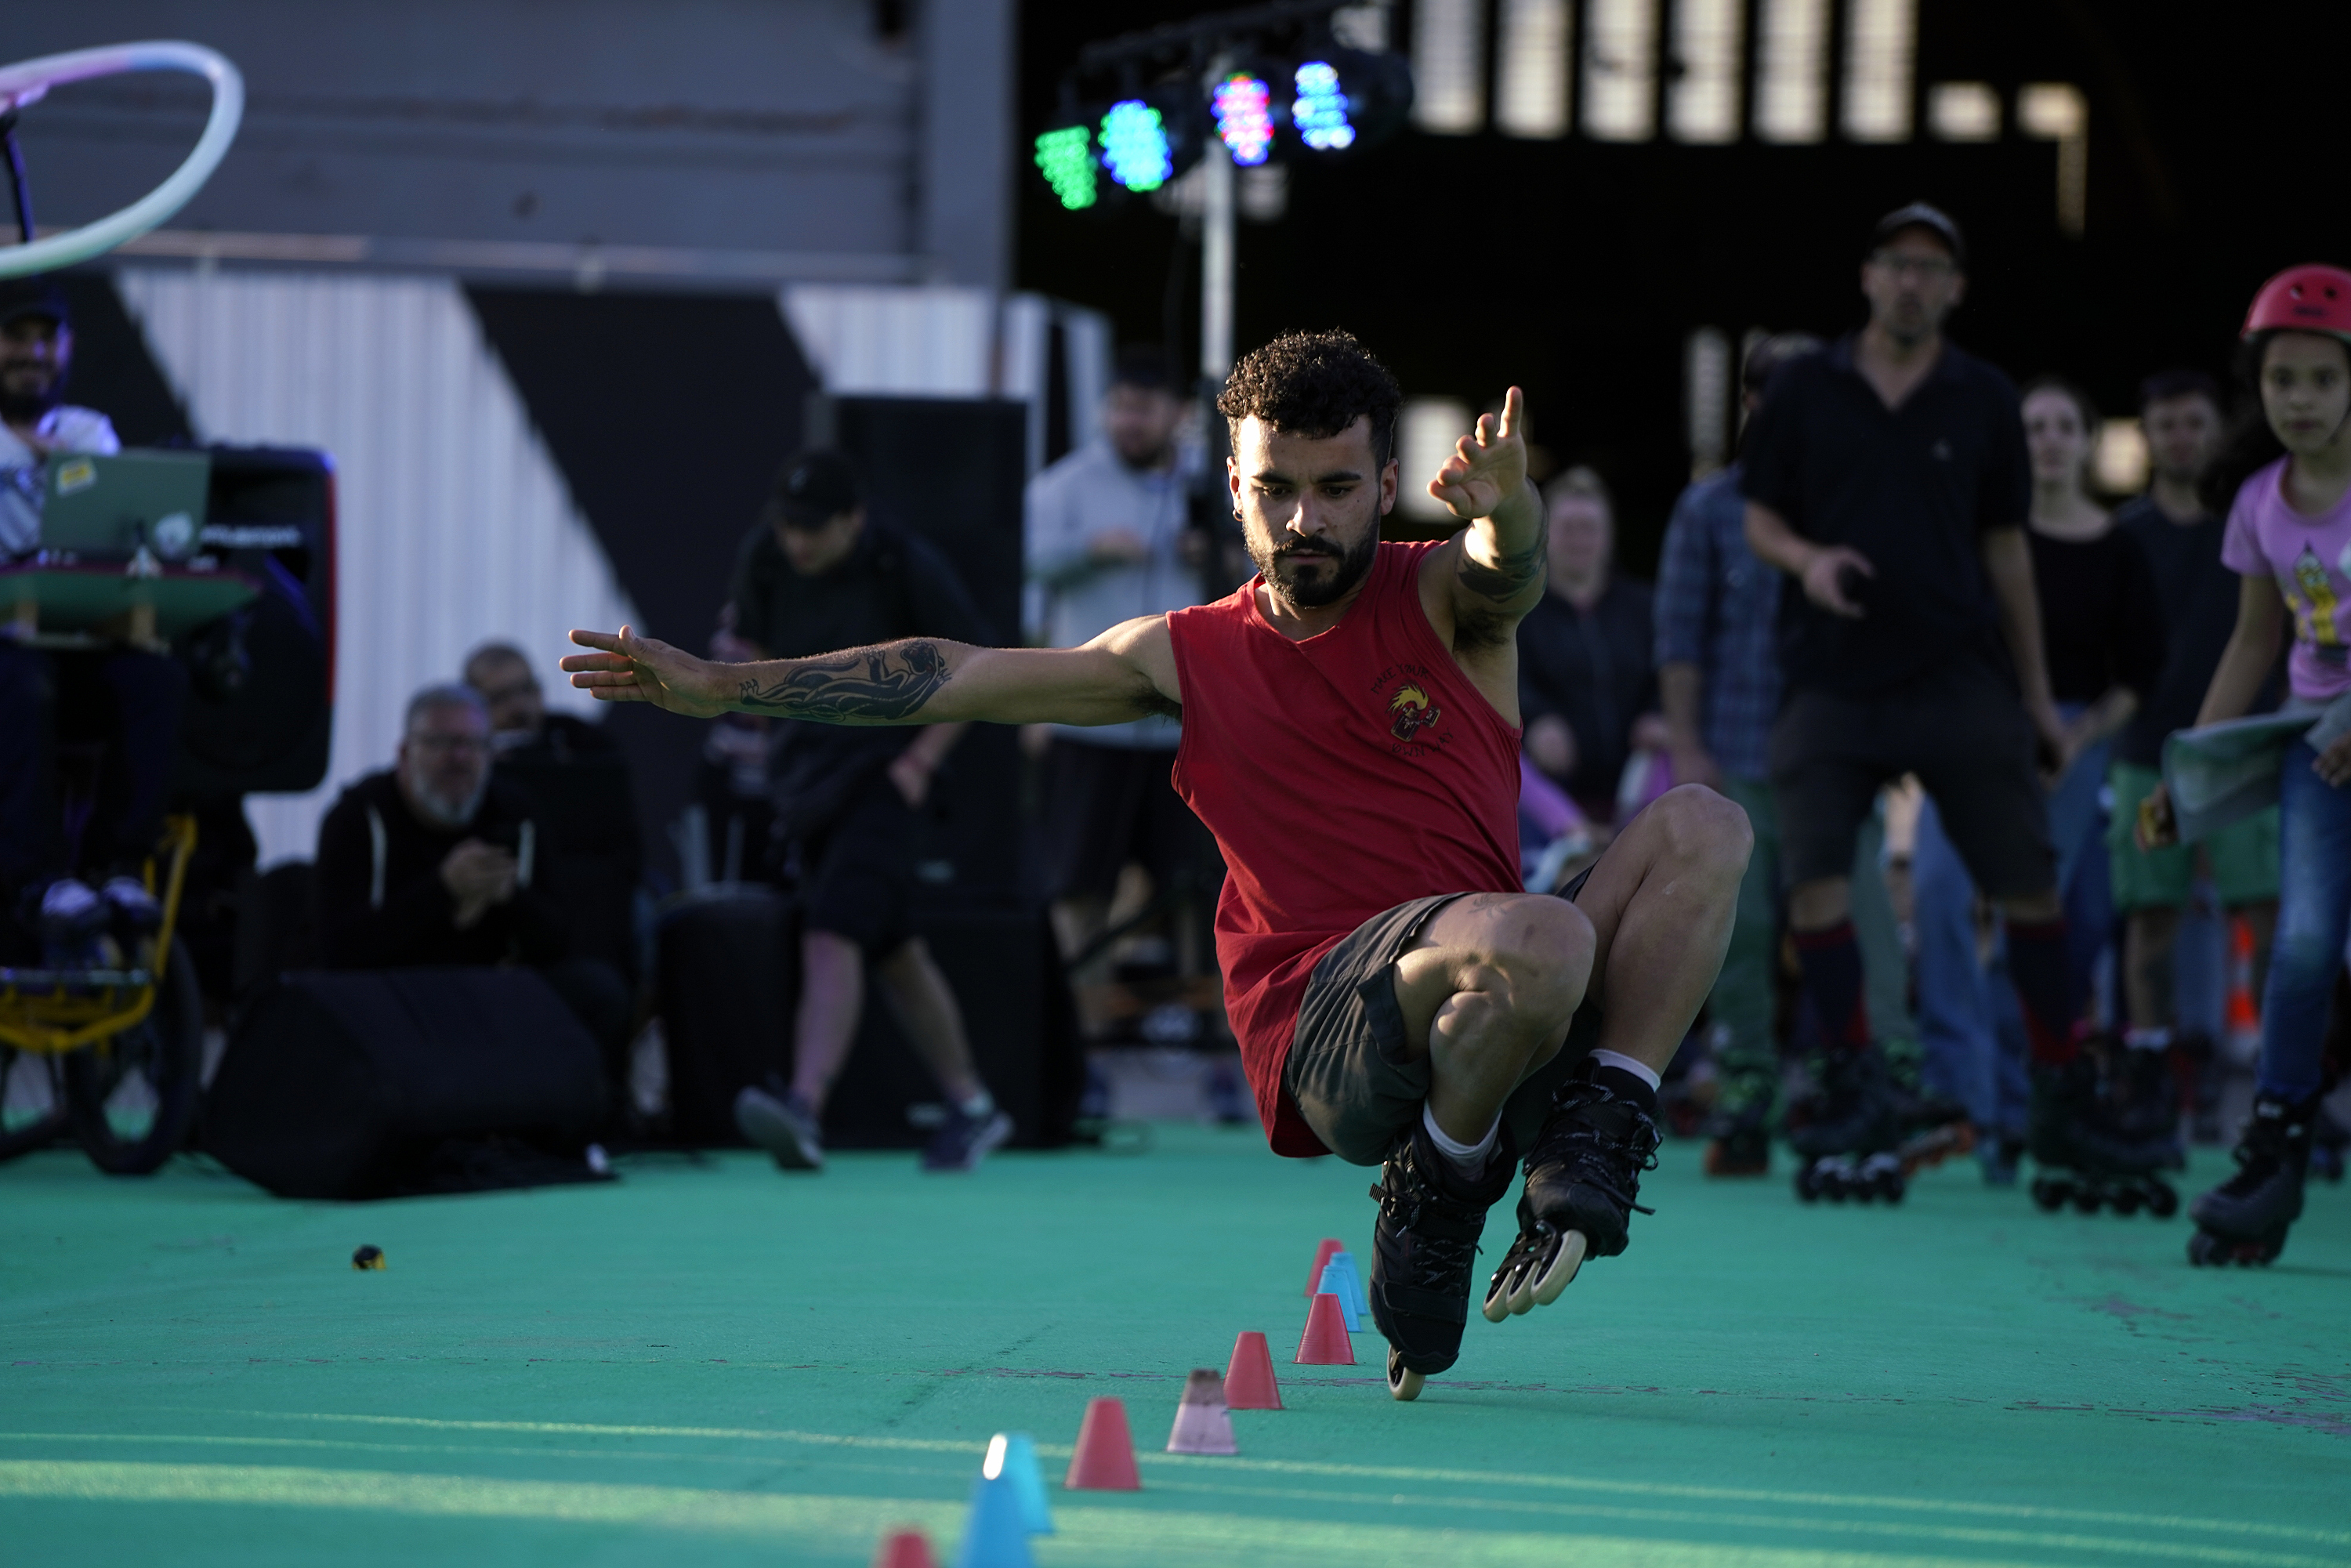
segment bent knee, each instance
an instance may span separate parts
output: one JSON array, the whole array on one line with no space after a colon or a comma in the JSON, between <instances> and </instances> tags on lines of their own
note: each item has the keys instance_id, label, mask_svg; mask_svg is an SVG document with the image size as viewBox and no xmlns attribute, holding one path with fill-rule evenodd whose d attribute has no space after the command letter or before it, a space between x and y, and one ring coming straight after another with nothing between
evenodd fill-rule
<instances>
[{"instance_id":1,"label":"bent knee","mask_svg":"<svg viewBox=\"0 0 2351 1568\"><path fill-rule=\"evenodd\" d=\"M1571 1013L1585 988L1597 944L1589 917L1570 901L1544 894L1511 897L1498 909L1489 947L1489 961L1512 977L1514 991L1523 992L1529 1006Z\"/></svg>"},{"instance_id":2,"label":"bent knee","mask_svg":"<svg viewBox=\"0 0 2351 1568\"><path fill-rule=\"evenodd\" d=\"M1648 810L1657 817L1669 853L1743 873L1753 847L1753 830L1743 807L1705 785L1683 784L1667 791Z\"/></svg>"}]
</instances>

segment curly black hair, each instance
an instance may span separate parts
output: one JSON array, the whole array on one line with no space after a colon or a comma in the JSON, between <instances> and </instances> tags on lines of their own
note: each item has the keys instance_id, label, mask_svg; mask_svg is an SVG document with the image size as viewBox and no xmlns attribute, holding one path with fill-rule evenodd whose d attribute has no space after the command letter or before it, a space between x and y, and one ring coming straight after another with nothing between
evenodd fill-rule
<instances>
[{"instance_id":1,"label":"curly black hair","mask_svg":"<svg viewBox=\"0 0 2351 1568\"><path fill-rule=\"evenodd\" d=\"M1350 332L1335 329L1323 332L1288 331L1241 358L1231 372L1217 403L1237 442L1239 423L1253 415L1275 430L1316 439L1336 436L1367 415L1376 470L1384 469L1393 452L1403 393L1395 379Z\"/></svg>"}]
</instances>

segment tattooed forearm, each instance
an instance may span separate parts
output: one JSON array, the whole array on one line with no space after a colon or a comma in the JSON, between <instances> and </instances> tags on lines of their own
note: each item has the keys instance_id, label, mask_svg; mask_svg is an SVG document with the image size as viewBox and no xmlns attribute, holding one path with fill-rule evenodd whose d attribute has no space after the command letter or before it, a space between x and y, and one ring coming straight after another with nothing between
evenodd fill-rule
<instances>
[{"instance_id":1,"label":"tattooed forearm","mask_svg":"<svg viewBox=\"0 0 2351 1568\"><path fill-rule=\"evenodd\" d=\"M796 662L789 675L768 684L747 678L740 683L737 705L745 709L771 711L781 716L839 723L887 723L914 716L950 678L946 651L937 643L919 639Z\"/></svg>"},{"instance_id":2,"label":"tattooed forearm","mask_svg":"<svg viewBox=\"0 0 2351 1568\"><path fill-rule=\"evenodd\" d=\"M1543 578L1547 565L1547 540L1545 531L1538 531L1533 543L1527 549L1502 554L1498 563L1491 565L1479 561L1464 549L1458 572L1462 585L1483 599L1500 602L1520 597L1530 586Z\"/></svg>"}]
</instances>

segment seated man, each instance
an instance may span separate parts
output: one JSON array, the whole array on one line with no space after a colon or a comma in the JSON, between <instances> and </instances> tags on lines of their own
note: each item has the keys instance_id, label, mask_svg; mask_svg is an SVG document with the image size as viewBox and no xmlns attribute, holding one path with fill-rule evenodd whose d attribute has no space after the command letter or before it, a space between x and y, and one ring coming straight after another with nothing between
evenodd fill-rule
<instances>
[{"instance_id":1,"label":"seated man","mask_svg":"<svg viewBox=\"0 0 2351 1568\"><path fill-rule=\"evenodd\" d=\"M168 654L128 646L51 653L24 646L0 634L0 890L37 892L38 921L53 962L79 962L81 946L113 914L137 926L151 925L159 913L135 873L159 835L188 678L184 666ZM63 294L41 279L0 282L0 562L19 561L37 552L47 461L57 453L116 454L120 444L105 414L62 402L74 341ZM62 797L79 798L70 814Z\"/></svg>"},{"instance_id":2,"label":"seated man","mask_svg":"<svg viewBox=\"0 0 2351 1568\"><path fill-rule=\"evenodd\" d=\"M490 716L495 779L515 787L532 802L549 837L538 880L566 935L569 956L597 959L632 976L637 971L633 908L643 870L643 845L629 765L618 744L598 725L569 715L549 713L540 685L525 655L511 643L494 642L477 647L464 663L464 682L479 695Z\"/></svg>"},{"instance_id":3,"label":"seated man","mask_svg":"<svg viewBox=\"0 0 2351 1568\"><path fill-rule=\"evenodd\" d=\"M317 860L320 954L326 967L349 969L523 965L538 969L598 1041L610 1083L622 1082L632 1015L630 988L611 965L572 955L544 881L561 853L540 829L528 799L492 777L490 720L479 698L465 685L436 685L412 698L394 768L366 776L345 790L320 823Z\"/></svg>"},{"instance_id":4,"label":"seated man","mask_svg":"<svg viewBox=\"0 0 2351 1568\"><path fill-rule=\"evenodd\" d=\"M1218 603L1131 620L1077 649L984 649L930 637L752 665L718 666L631 632L575 632L574 682L608 700L645 701L694 716L738 708L857 726L956 722L1112 724L1161 712L1184 720L1175 782L1221 844L1229 870L1216 924L1229 1012L1274 1152L1384 1166L1369 1292L1397 1399L1458 1359L1479 1234L1526 1151L1519 1232L1487 1290L1483 1312L1493 1322L1557 1299L1585 1256L1621 1253L1642 1174L1656 1148L1656 1087L1719 972L1750 843L1743 813L1697 785L1673 789L1625 825L1600 860L1560 897L1521 891L1515 815L1520 786L1516 627L1544 590L1544 519L1526 472L1520 390L1463 440L1427 487L1466 528L1441 543L1381 543L1378 528L1396 499L1397 383L1351 335L1286 335L1241 360L1218 400L1232 438L1227 481L1259 576Z\"/></svg>"}]
</instances>

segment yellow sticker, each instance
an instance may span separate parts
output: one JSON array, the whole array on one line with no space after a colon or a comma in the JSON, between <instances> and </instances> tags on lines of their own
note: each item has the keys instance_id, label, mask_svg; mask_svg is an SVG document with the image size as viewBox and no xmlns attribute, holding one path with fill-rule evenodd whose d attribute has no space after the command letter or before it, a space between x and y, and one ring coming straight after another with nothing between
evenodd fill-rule
<instances>
[{"instance_id":1,"label":"yellow sticker","mask_svg":"<svg viewBox=\"0 0 2351 1568\"><path fill-rule=\"evenodd\" d=\"M57 494L69 495L88 487L96 482L97 473L94 463L85 456L69 460L62 464L57 470Z\"/></svg>"}]
</instances>

